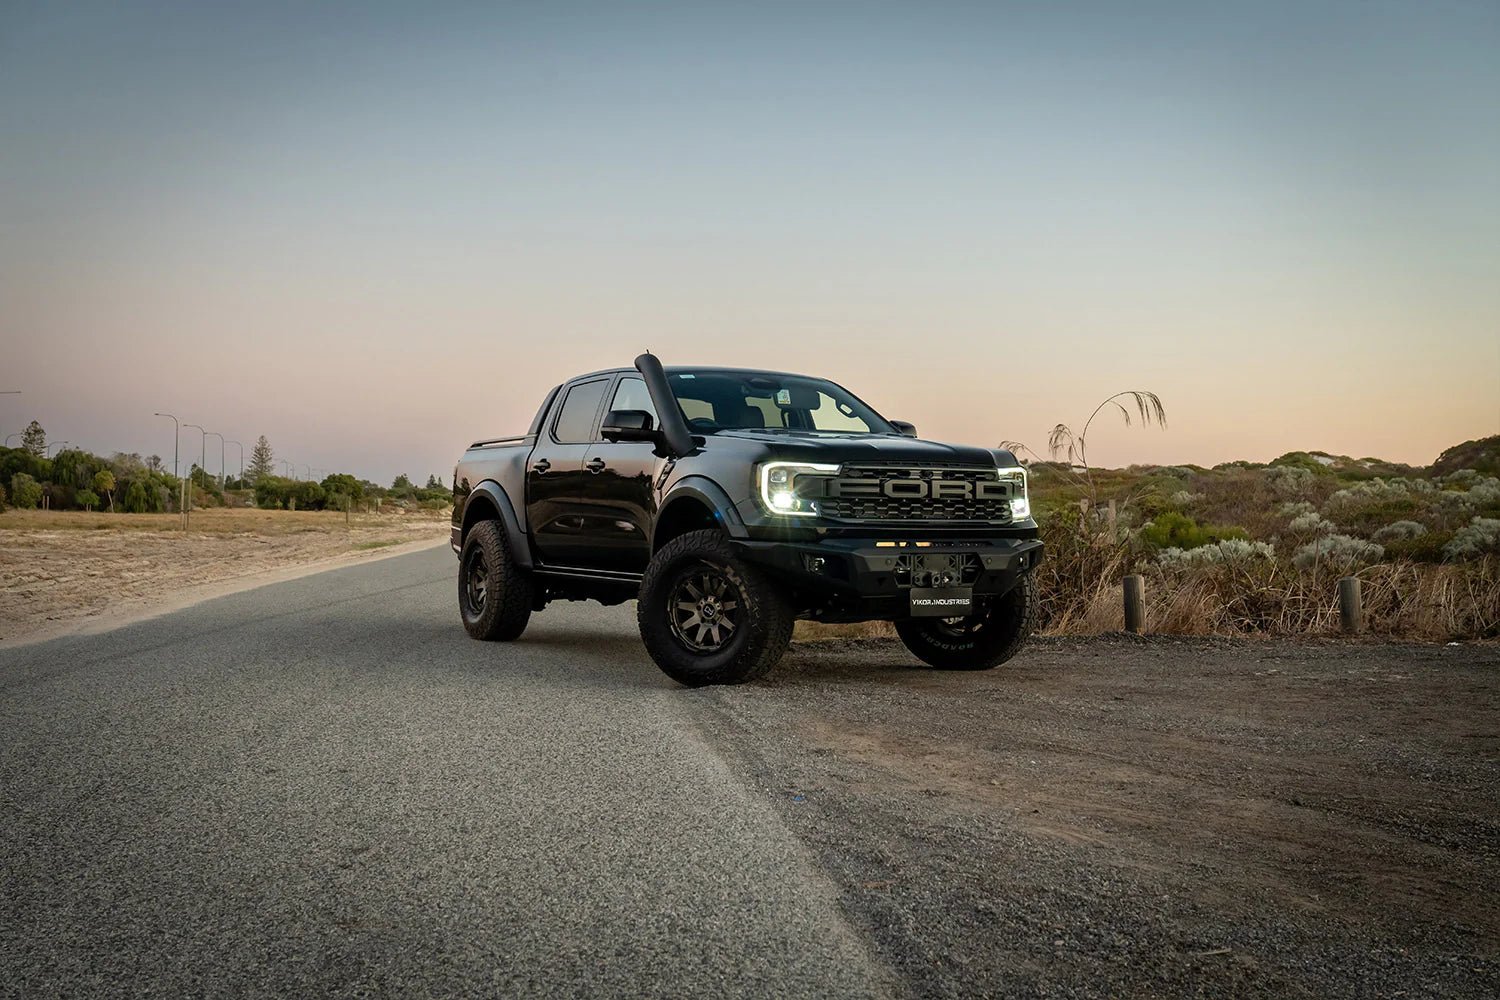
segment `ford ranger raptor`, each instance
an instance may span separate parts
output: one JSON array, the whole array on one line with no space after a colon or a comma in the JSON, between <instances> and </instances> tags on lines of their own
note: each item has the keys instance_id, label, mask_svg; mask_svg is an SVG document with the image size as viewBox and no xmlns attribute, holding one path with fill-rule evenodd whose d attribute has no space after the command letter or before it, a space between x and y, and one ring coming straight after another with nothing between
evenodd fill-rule
<instances>
[{"instance_id":1,"label":"ford ranger raptor","mask_svg":"<svg viewBox=\"0 0 1500 1000\"><path fill-rule=\"evenodd\" d=\"M796 618L827 622L890 621L910 652L936 669L989 669L1014 656L1032 630L1036 601L1032 572L1044 549L1030 511L1026 471L1008 451L917 440L911 424L886 419L844 388L824 379L777 372L705 367L666 367L647 353L633 367L581 375L549 391L525 436L475 442L455 469L451 546L459 556L458 597L463 625L475 639L507 641L521 637L531 614L558 600L593 600L609 605L636 599L639 630L650 656L669 677L688 686L746 682L769 672L787 649Z\"/></svg>"}]
</instances>

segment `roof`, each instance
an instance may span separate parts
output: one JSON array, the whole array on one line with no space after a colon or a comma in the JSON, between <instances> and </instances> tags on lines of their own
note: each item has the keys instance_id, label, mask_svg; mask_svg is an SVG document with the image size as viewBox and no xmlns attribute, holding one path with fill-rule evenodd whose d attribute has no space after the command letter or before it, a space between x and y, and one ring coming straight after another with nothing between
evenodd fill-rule
<instances>
[{"instance_id":1,"label":"roof","mask_svg":"<svg viewBox=\"0 0 1500 1000\"><path fill-rule=\"evenodd\" d=\"M710 372L734 375L754 375L780 377L809 378L813 377L792 372L747 368L707 365L678 365L664 367L664 371L669 375L685 373L701 373ZM567 379L564 382L577 381L581 379L625 373L640 374L632 367L618 367L581 374Z\"/></svg>"}]
</instances>

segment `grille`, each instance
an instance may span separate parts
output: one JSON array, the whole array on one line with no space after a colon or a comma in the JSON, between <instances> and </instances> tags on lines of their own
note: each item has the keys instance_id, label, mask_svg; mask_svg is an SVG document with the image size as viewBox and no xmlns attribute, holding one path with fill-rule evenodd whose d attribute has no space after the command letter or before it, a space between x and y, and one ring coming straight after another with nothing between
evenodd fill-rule
<instances>
[{"instance_id":1,"label":"grille","mask_svg":"<svg viewBox=\"0 0 1500 1000\"><path fill-rule=\"evenodd\" d=\"M834 519L868 521L959 521L1007 523L1011 520L1010 503L1003 499L908 497L863 496L823 497L817 503L822 516ZM840 473L840 478L897 479L914 479L974 482L996 480L995 470L951 467L846 467Z\"/></svg>"}]
</instances>

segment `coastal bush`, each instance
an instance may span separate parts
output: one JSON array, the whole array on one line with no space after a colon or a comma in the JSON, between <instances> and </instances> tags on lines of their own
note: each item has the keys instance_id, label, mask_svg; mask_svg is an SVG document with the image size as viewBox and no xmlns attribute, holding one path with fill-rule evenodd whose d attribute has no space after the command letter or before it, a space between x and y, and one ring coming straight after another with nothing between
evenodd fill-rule
<instances>
[{"instance_id":1,"label":"coastal bush","mask_svg":"<svg viewBox=\"0 0 1500 1000\"><path fill-rule=\"evenodd\" d=\"M1378 544L1344 534L1327 534L1301 547L1293 557L1293 564L1296 568L1304 570L1322 567L1346 572L1361 566L1378 562L1384 555L1384 548Z\"/></svg>"},{"instance_id":2,"label":"coastal bush","mask_svg":"<svg viewBox=\"0 0 1500 1000\"><path fill-rule=\"evenodd\" d=\"M1485 555L1500 553L1500 519L1476 517L1468 525L1460 529L1444 547L1442 551L1445 559L1452 561L1478 558Z\"/></svg>"}]
</instances>

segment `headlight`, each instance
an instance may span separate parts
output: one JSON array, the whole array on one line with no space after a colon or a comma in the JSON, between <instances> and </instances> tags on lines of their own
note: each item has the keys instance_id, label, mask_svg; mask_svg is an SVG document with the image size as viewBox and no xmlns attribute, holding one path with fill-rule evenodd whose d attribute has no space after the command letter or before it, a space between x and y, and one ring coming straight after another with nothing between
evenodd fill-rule
<instances>
[{"instance_id":1,"label":"headlight","mask_svg":"<svg viewBox=\"0 0 1500 1000\"><path fill-rule=\"evenodd\" d=\"M997 469L999 481L1012 483L1011 516L1013 520L1023 520L1030 517L1029 497L1026 470L1021 467L1009 467Z\"/></svg>"},{"instance_id":2,"label":"headlight","mask_svg":"<svg viewBox=\"0 0 1500 1000\"><path fill-rule=\"evenodd\" d=\"M838 472L840 465L774 461L757 465L759 497L763 507L770 513L791 516L817 516L816 500L796 496L795 483L798 477L804 475L831 475Z\"/></svg>"}]
</instances>

